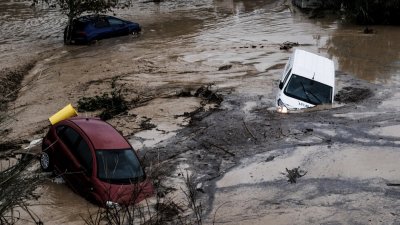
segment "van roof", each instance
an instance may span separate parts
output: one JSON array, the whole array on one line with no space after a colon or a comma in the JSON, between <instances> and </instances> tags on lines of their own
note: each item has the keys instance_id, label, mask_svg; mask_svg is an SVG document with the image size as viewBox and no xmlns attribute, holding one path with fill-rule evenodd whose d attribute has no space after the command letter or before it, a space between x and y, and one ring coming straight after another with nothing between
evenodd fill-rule
<instances>
[{"instance_id":1,"label":"van roof","mask_svg":"<svg viewBox=\"0 0 400 225\"><path fill-rule=\"evenodd\" d=\"M334 64L332 60L297 48L293 54L293 62L292 73L298 75L323 83L330 86L334 87L335 77L335 73Z\"/></svg>"}]
</instances>

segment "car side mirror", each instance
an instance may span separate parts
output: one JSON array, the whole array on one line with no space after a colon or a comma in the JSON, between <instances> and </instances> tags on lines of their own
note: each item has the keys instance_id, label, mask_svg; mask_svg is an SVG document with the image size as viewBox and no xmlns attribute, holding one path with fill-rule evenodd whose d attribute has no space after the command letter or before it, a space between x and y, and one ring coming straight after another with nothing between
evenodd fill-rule
<instances>
[{"instance_id":1,"label":"car side mirror","mask_svg":"<svg viewBox=\"0 0 400 225\"><path fill-rule=\"evenodd\" d=\"M283 87L283 82L280 82L279 85L279 89L282 89Z\"/></svg>"}]
</instances>

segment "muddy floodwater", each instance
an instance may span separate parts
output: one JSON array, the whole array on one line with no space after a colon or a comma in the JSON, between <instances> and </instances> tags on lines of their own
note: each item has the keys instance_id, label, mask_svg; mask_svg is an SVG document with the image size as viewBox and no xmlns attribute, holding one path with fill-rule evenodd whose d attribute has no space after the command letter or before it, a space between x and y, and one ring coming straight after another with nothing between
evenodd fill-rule
<instances>
[{"instance_id":1,"label":"muddy floodwater","mask_svg":"<svg viewBox=\"0 0 400 225\"><path fill-rule=\"evenodd\" d=\"M87 46L64 46L62 39L66 18L54 8L41 7L33 9L27 1L0 0L0 69L16 67L33 61L35 65L25 77L16 100L9 105L8 117L0 126L3 139L31 141L43 137L49 124L47 118L69 103L76 106L79 98L109 93L116 87L132 104L125 114L116 116L109 121L129 139L134 148L154 162L168 164L170 181L179 180L182 169L196 175L196 182L201 188L201 200L204 206L204 222L208 224L400 224L400 188L395 185L400 183L400 169L398 165L400 141L400 122L398 115L400 100L400 27L373 26L374 34L363 34L363 27L345 24L329 16L318 19L311 19L286 1L220 0L182 1L165 1L158 3L135 2L132 8L115 10L115 16L140 23L143 30L141 35L102 40ZM334 59L337 72L335 93L346 87L358 87L372 92L366 99L289 114L279 114L274 111L275 95L282 69L293 50L279 50L284 41L298 42L300 48ZM35 191L40 197L29 201L35 214L46 224L85 224L81 219L97 208L71 191L65 184L56 182L49 176ZM193 95L204 84L223 97L221 105L206 101ZM286 169L299 168L307 173L295 183L289 184ZM93 116L98 112L79 112L84 116ZM192 93L186 97L179 93Z\"/></svg>"}]
</instances>

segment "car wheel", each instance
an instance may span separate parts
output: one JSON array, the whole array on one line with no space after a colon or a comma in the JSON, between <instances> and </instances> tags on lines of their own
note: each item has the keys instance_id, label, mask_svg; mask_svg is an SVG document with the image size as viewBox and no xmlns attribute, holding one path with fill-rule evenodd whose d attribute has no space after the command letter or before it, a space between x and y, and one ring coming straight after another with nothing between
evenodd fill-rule
<instances>
[{"instance_id":1,"label":"car wheel","mask_svg":"<svg viewBox=\"0 0 400 225\"><path fill-rule=\"evenodd\" d=\"M48 153L46 152L42 152L42 153L40 157L40 164L43 171L48 172L52 171L53 167L52 169L52 162L50 157Z\"/></svg>"},{"instance_id":2,"label":"car wheel","mask_svg":"<svg viewBox=\"0 0 400 225\"><path fill-rule=\"evenodd\" d=\"M138 36L140 33L140 31L136 30L134 30L130 33L134 36Z\"/></svg>"}]
</instances>

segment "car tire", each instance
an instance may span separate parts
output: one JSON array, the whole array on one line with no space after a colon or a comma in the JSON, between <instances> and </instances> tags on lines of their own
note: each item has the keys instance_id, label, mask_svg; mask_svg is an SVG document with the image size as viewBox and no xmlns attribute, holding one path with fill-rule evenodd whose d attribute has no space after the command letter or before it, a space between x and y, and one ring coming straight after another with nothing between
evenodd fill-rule
<instances>
[{"instance_id":1,"label":"car tire","mask_svg":"<svg viewBox=\"0 0 400 225\"><path fill-rule=\"evenodd\" d=\"M138 36L140 33L141 32L137 30L133 30L132 32L131 30L131 35L136 36Z\"/></svg>"},{"instance_id":2,"label":"car tire","mask_svg":"<svg viewBox=\"0 0 400 225\"><path fill-rule=\"evenodd\" d=\"M52 161L49 154L46 152L42 152L40 158L40 165L43 171L47 172L51 172L53 169Z\"/></svg>"}]
</instances>

